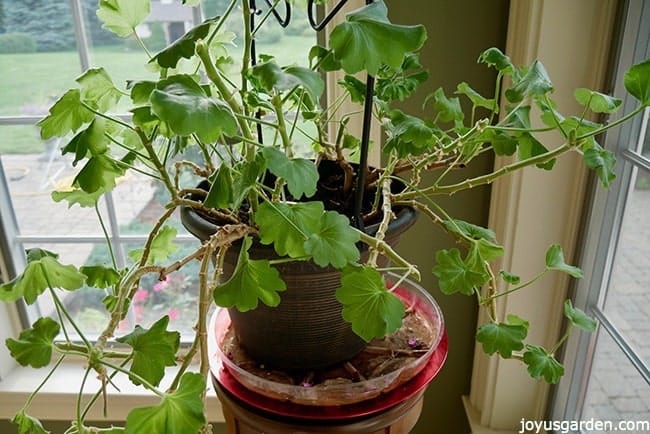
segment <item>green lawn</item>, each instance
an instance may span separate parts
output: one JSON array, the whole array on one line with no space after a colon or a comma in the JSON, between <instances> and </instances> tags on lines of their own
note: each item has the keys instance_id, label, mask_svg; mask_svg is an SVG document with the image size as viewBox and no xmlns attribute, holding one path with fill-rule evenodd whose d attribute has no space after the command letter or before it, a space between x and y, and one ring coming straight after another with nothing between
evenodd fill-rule
<instances>
[{"instance_id":1,"label":"green lawn","mask_svg":"<svg viewBox=\"0 0 650 434\"><path fill-rule=\"evenodd\" d=\"M77 52L56 52L52 53L0 54L0 116L25 115L41 115L47 112L47 108L66 90L76 85L74 79L82 73ZM146 69L146 57L139 51L129 51L122 47L104 47L92 51L92 63L104 66L117 86L124 89L126 80L154 78L156 74ZM27 153L42 152L43 145L38 138L38 132L34 126L0 126L0 154L11 153ZM272 44L258 44L258 52L280 55L285 64L299 63L305 65L309 48L314 44L314 38L284 35L279 42Z\"/></svg>"}]
</instances>

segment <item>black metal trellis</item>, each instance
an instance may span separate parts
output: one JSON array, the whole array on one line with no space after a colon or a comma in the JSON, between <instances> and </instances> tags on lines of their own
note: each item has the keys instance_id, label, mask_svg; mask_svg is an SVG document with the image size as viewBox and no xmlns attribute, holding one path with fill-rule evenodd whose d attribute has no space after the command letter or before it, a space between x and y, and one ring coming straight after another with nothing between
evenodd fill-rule
<instances>
[{"instance_id":1,"label":"black metal trellis","mask_svg":"<svg viewBox=\"0 0 650 434\"><path fill-rule=\"evenodd\" d=\"M372 106L374 95L374 77L368 73L366 84L366 88L363 112L360 158L357 181L354 199L353 218L353 224L360 230L364 231L364 225L362 217L362 208L366 177L368 170L368 158L372 112ZM348 0L340 0L320 22L317 22L315 0L308 0L307 11L308 19L311 26L315 31L320 31L325 28L340 11ZM291 5L288 0L284 0L285 13L282 17L271 0L263 0L270 9L273 16L282 27L286 28L291 20ZM251 12L250 21L251 29L255 30L255 18L261 11L257 9L256 0L248 0ZM251 63L255 66L257 59L255 44L255 37L251 42ZM261 144L262 136L261 126L258 122L257 127L258 138ZM372 4L374 0L365 0L366 5ZM255 115L260 117L259 113Z\"/></svg>"}]
</instances>

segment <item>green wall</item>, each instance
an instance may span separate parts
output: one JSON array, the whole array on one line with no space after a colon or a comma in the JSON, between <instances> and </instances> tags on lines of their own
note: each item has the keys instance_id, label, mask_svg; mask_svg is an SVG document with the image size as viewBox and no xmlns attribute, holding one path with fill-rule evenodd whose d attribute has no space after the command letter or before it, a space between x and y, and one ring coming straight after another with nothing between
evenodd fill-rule
<instances>
[{"instance_id":1,"label":"green wall","mask_svg":"<svg viewBox=\"0 0 650 434\"><path fill-rule=\"evenodd\" d=\"M424 23L428 32L428 40L421 54L421 60L430 73L430 79L421 91L422 96L401 107L411 114L420 114L424 96L442 86L448 96L452 94L458 82L465 81L485 96L493 95L495 73L475 61L484 49L495 46L504 50L508 16L508 0L479 1L475 0L387 0L392 22L411 24ZM423 276L422 286L429 288L443 310L449 339L449 352L446 364L427 390L422 415L412 434L464 434L470 432L460 397L469 393L473 357L476 312L475 299L460 295L448 296L442 295L437 288L431 270L434 265L433 252L439 249L452 247L451 239L423 218L403 238L398 249L408 257L417 257L417 264ZM452 216L480 225L487 225L490 190L486 187L447 198L441 203ZM485 158L468 168L459 170L454 175L464 178L471 174L476 175L490 170L494 161L490 158Z\"/></svg>"}]
</instances>

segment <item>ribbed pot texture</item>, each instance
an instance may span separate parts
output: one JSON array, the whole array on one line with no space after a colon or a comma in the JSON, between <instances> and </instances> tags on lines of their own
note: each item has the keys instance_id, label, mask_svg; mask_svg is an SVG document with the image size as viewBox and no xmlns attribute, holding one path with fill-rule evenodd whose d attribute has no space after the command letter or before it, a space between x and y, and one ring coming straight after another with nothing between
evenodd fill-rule
<instances>
[{"instance_id":1,"label":"ribbed pot texture","mask_svg":"<svg viewBox=\"0 0 650 434\"><path fill-rule=\"evenodd\" d=\"M353 332L349 323L342 318L342 305L336 300L335 293L340 286L341 273L332 267L321 267L310 261L295 261L275 265L288 288L280 293L281 301L278 307L269 307L261 303L253 310L242 313L232 307L229 312L235 332L241 345L254 358L266 366L284 369L314 369L331 365L350 359L363 349L366 343ZM208 221L192 209L186 207L181 209L181 221L188 231L204 242L218 229L217 225ZM410 208L402 208L389 227L385 241L394 246L401 234L413 224L416 218L416 211ZM249 251L250 259L273 259L278 257L272 246L264 246L255 240ZM234 268L241 244L235 244L227 252L224 267L224 278L228 278Z\"/></svg>"}]
</instances>

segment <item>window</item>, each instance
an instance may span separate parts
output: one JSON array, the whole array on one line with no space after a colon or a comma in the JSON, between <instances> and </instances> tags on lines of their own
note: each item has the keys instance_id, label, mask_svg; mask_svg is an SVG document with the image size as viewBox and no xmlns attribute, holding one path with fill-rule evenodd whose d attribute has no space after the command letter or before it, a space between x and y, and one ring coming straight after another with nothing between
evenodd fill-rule
<instances>
[{"instance_id":1,"label":"window","mask_svg":"<svg viewBox=\"0 0 650 434\"><path fill-rule=\"evenodd\" d=\"M583 336L569 347L567 355L573 367L565 383L559 387L552 419L565 420L642 421L647 421L650 414L650 347L648 343L650 312L650 274L647 269L650 258L650 132L648 125L650 110L646 109L645 113L616 134L609 134L606 140L607 146L617 154L617 178L610 190L599 190L595 193L585 244L583 266L587 275L577 289L577 301L601 322L598 332L592 336ZM621 46L619 71L625 71L631 65L648 58L650 54L650 2L630 1ZM631 98L623 102L622 110L628 114L637 104ZM624 82L620 72L614 82Z\"/></svg>"},{"instance_id":2,"label":"window","mask_svg":"<svg viewBox=\"0 0 650 434\"><path fill-rule=\"evenodd\" d=\"M58 253L61 262L78 266L113 262L121 269L130 263L128 252L143 242L148 229L162 213L161 202L162 188L148 178L133 171L118 181L118 186L101 200L96 208L67 207L66 202L54 203L51 197L52 191L66 190L76 173L72 158L59 152L68 140L41 140L36 122L46 114L49 107L65 90L75 85L73 78L94 65L104 66L116 85L123 88L127 79L156 78L142 66L147 61L139 42L132 37L123 40L103 28L95 13L97 0L27 0L18 2L0 0L4 14L0 14L0 95L0 224L1 245L10 275L17 274L25 265L24 250L37 246ZM149 322L148 312L154 319L167 312L173 328L190 332L195 322L196 274L186 267L182 273L171 274L161 283L154 278L143 279L132 310L123 326L129 329L136 321L146 327ZM205 17L217 15L229 5L227 0L204 0L199 8L184 7L179 0L152 0L150 17L135 30L148 51L154 53L179 37ZM258 37L257 52L271 55L290 46L296 54L306 53L316 39L304 13L294 11L291 26L285 30L271 21ZM73 293L61 292L67 307L89 336L97 333L107 313L102 304L103 290L84 288ZM31 324L33 315L49 315L53 304L44 298L23 311L23 327ZM179 259L198 242L186 232L176 218L177 241L180 247L175 254ZM225 30L231 32L236 46L240 22L226 23ZM111 239L110 250L103 242L105 235ZM296 57L295 62L307 63L307 59Z\"/></svg>"}]
</instances>

